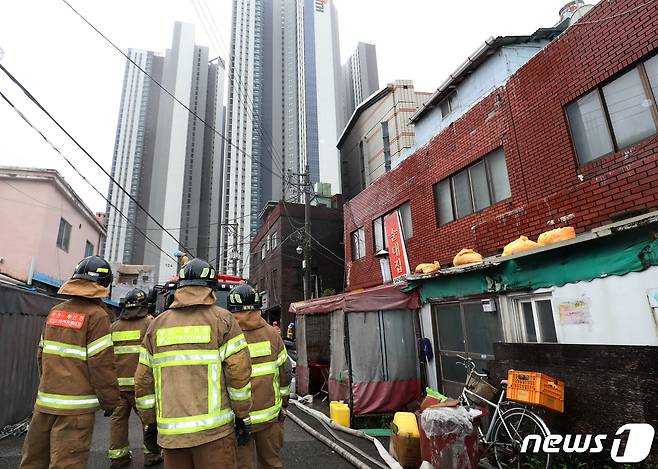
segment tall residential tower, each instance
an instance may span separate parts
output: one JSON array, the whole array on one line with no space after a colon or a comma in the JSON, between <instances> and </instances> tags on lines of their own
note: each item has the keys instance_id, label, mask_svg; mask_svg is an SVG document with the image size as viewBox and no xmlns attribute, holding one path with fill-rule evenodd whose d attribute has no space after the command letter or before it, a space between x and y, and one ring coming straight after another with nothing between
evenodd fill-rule
<instances>
[{"instance_id":1,"label":"tall residential tower","mask_svg":"<svg viewBox=\"0 0 658 469\"><path fill-rule=\"evenodd\" d=\"M132 63L127 62L112 170L113 177L171 234L164 232L116 187L110 186L109 199L129 218L130 224L110 205L107 210L108 235L104 255L112 262L155 265L159 281L164 280L176 273L176 263L169 257L184 246L194 256L206 258L214 264L218 263L218 254L222 184L224 115L223 104L224 64L220 58L209 60L208 48L194 44L194 25L175 22L172 47L161 57L152 52L129 50L129 57L154 78L167 92L163 90ZM174 100L168 93L172 94L190 110ZM146 239L140 230L146 233L153 242Z\"/></svg>"},{"instance_id":2,"label":"tall residential tower","mask_svg":"<svg viewBox=\"0 0 658 469\"><path fill-rule=\"evenodd\" d=\"M379 89L378 71L376 49L375 45L366 43L359 42L356 49L342 67L343 97L342 101L343 121L342 127L346 126L356 108L365 100Z\"/></svg>"},{"instance_id":3,"label":"tall residential tower","mask_svg":"<svg viewBox=\"0 0 658 469\"><path fill-rule=\"evenodd\" d=\"M340 188L339 154L335 146L342 122L339 112L340 83L339 43L336 11L331 0L233 0L233 10L227 117L227 145L224 170L222 254L221 270L248 277L249 241L258 226L259 213L268 201L295 198L290 185L283 182L289 172L298 173L309 165L312 182L329 182L336 191Z\"/></svg>"}]
</instances>

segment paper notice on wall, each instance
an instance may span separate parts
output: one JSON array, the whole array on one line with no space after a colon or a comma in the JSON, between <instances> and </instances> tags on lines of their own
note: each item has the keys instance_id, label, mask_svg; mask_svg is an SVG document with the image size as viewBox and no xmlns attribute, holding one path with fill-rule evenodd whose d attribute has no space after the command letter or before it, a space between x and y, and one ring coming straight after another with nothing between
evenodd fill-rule
<instances>
[{"instance_id":1,"label":"paper notice on wall","mask_svg":"<svg viewBox=\"0 0 658 469\"><path fill-rule=\"evenodd\" d=\"M564 301L559 304L559 318L560 324L585 324L590 323L591 320L589 308L589 300L585 297L575 300Z\"/></svg>"}]
</instances>

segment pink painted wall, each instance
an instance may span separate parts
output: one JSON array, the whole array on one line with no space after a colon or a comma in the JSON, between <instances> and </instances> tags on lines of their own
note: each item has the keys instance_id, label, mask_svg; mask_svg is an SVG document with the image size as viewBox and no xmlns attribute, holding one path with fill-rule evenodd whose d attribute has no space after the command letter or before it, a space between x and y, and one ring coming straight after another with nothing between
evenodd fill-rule
<instances>
[{"instance_id":1,"label":"pink painted wall","mask_svg":"<svg viewBox=\"0 0 658 469\"><path fill-rule=\"evenodd\" d=\"M94 255L99 252L101 229L86 216L81 207L59 189L53 179L36 179L4 178L0 173L0 258L0 272L23 281L27 279L32 257L36 257L35 271L62 280L68 279L72 273L77 262L84 257L87 239L94 245ZM61 217L72 225L68 252L58 248L56 244Z\"/></svg>"}]
</instances>

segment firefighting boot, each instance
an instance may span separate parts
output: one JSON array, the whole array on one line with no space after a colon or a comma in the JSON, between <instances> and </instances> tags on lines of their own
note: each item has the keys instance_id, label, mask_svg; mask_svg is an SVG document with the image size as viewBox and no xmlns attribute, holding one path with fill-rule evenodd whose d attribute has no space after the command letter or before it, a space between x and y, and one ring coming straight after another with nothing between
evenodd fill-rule
<instances>
[{"instance_id":1,"label":"firefighting boot","mask_svg":"<svg viewBox=\"0 0 658 469\"><path fill-rule=\"evenodd\" d=\"M129 454L128 456L110 460L110 468L112 469L124 467L129 466L131 462L131 457Z\"/></svg>"},{"instance_id":2,"label":"firefighting boot","mask_svg":"<svg viewBox=\"0 0 658 469\"><path fill-rule=\"evenodd\" d=\"M149 453L145 452L144 457L144 466L147 467L154 466L162 462L163 458L161 454Z\"/></svg>"}]
</instances>

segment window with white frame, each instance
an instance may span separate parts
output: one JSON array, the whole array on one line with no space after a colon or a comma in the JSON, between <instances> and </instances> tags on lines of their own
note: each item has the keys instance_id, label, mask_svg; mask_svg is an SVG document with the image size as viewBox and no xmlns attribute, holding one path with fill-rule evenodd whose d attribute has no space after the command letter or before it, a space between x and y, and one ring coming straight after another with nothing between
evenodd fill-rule
<instances>
[{"instance_id":1,"label":"window with white frame","mask_svg":"<svg viewBox=\"0 0 658 469\"><path fill-rule=\"evenodd\" d=\"M270 244L272 250L274 250L277 246L277 233L275 230L270 236L271 239Z\"/></svg>"},{"instance_id":2,"label":"window with white frame","mask_svg":"<svg viewBox=\"0 0 658 469\"><path fill-rule=\"evenodd\" d=\"M351 254L352 260L357 260L365 256L365 231L363 227L362 227L351 233Z\"/></svg>"},{"instance_id":3,"label":"window with white frame","mask_svg":"<svg viewBox=\"0 0 658 469\"><path fill-rule=\"evenodd\" d=\"M445 98L440 102L439 106L442 114L442 118L444 119L457 108L457 94L455 90Z\"/></svg>"},{"instance_id":4,"label":"window with white frame","mask_svg":"<svg viewBox=\"0 0 658 469\"><path fill-rule=\"evenodd\" d=\"M392 211L374 220L373 221L374 252L376 253L388 247L387 239L385 234L384 219L388 214L392 213L396 210L400 210L400 217L402 221L403 234L405 240L411 239L413 236L413 229L411 213L411 207L409 202L404 203Z\"/></svg>"},{"instance_id":5,"label":"window with white frame","mask_svg":"<svg viewBox=\"0 0 658 469\"><path fill-rule=\"evenodd\" d=\"M523 342L539 342L558 343L551 300L549 295L536 296L519 298L514 299L514 304L516 315L516 321L518 325L518 331Z\"/></svg>"}]
</instances>

